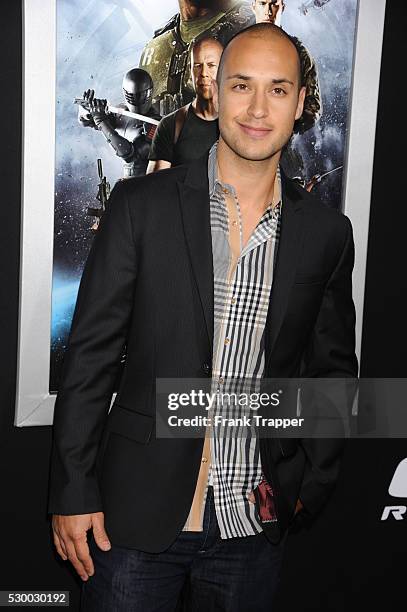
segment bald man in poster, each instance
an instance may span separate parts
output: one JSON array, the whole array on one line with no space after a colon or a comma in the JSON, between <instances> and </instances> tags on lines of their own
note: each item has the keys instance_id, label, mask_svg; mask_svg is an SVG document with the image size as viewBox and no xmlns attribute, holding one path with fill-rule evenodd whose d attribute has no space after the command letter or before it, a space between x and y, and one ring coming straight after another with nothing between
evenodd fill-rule
<instances>
[{"instance_id":1,"label":"bald man in poster","mask_svg":"<svg viewBox=\"0 0 407 612\"><path fill-rule=\"evenodd\" d=\"M154 86L154 94L153 107L161 116L165 116L192 101L195 95L191 75L190 58L191 44L201 37L209 37L217 39L223 46L239 31L255 23L254 15L249 2L238 0L179 0L179 13L175 14L164 26L156 31L153 38L145 45L140 58L139 67L149 72L153 80Z\"/></svg>"},{"instance_id":2,"label":"bald man in poster","mask_svg":"<svg viewBox=\"0 0 407 612\"><path fill-rule=\"evenodd\" d=\"M215 94L217 70L223 50L221 43L217 39L206 37L194 41L191 47L191 72L194 89L196 95L192 102L162 118L154 136L150 152L147 173L153 172L184 163L188 163L206 153L217 139L219 135L217 106L214 98Z\"/></svg>"}]
</instances>

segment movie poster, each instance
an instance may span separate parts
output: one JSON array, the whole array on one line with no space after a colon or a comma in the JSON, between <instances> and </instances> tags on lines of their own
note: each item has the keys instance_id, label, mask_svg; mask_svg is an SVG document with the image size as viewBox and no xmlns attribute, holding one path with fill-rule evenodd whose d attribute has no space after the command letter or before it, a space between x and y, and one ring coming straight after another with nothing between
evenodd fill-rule
<instances>
[{"instance_id":1,"label":"movie poster","mask_svg":"<svg viewBox=\"0 0 407 612\"><path fill-rule=\"evenodd\" d=\"M284 170L329 205L341 210L343 189L352 77L352 69L358 0L279 0L246 2L231 0L57 0L56 140L55 167L54 251L53 264L50 393L57 392L62 358L67 341L82 270L93 239L104 200L117 180L145 173L149 148L158 120L194 98L189 61L190 44L200 36L211 36L226 44L234 33L259 21L272 21L298 39L307 76L308 111L293 137L284 156ZM94 96L102 101L110 119L111 132L102 132L89 115L86 104L93 89ZM134 79L144 79L146 93L152 82L152 90L144 100L135 99ZM119 154L130 144L137 155L132 160ZM204 16L194 17L203 8Z\"/></svg>"}]
</instances>

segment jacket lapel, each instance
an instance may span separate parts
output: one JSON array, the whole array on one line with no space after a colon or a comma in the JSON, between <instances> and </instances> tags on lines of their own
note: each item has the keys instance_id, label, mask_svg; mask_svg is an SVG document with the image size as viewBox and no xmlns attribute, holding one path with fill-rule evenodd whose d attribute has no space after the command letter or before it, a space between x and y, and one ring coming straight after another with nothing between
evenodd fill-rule
<instances>
[{"instance_id":1,"label":"jacket lapel","mask_svg":"<svg viewBox=\"0 0 407 612\"><path fill-rule=\"evenodd\" d=\"M267 376L270 362L287 308L289 295L293 284L302 248L304 236L302 200L299 194L287 177L282 172L282 204L280 236L271 292L266 324L265 337L265 376Z\"/></svg>"},{"instance_id":2,"label":"jacket lapel","mask_svg":"<svg viewBox=\"0 0 407 612\"><path fill-rule=\"evenodd\" d=\"M210 220L210 207L207 166L208 155L191 163L188 167L187 174L184 182L178 184L181 212L186 240L194 277L197 285L206 326L211 357L213 352L214 308L213 302L214 289L212 243Z\"/></svg>"},{"instance_id":3,"label":"jacket lapel","mask_svg":"<svg viewBox=\"0 0 407 612\"><path fill-rule=\"evenodd\" d=\"M210 223L210 208L207 167L207 155L190 163L184 182L178 182L181 212L186 240L194 277L197 285L206 326L211 356L213 351L214 309L214 288L212 242ZM267 375L270 362L287 308L290 291L294 281L304 238L302 199L290 180L282 172L282 186L283 200L280 237L266 324L265 337L266 364L265 375Z\"/></svg>"}]
</instances>

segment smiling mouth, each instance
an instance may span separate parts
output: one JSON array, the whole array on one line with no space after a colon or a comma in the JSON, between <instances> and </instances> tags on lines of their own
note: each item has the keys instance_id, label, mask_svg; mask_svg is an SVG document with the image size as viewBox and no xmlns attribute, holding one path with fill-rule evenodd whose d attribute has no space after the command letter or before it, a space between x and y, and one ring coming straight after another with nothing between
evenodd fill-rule
<instances>
[{"instance_id":1,"label":"smiling mouth","mask_svg":"<svg viewBox=\"0 0 407 612\"><path fill-rule=\"evenodd\" d=\"M238 122L239 127L248 135L254 138L262 138L269 135L269 133L273 130L270 128L259 128L239 123Z\"/></svg>"}]
</instances>

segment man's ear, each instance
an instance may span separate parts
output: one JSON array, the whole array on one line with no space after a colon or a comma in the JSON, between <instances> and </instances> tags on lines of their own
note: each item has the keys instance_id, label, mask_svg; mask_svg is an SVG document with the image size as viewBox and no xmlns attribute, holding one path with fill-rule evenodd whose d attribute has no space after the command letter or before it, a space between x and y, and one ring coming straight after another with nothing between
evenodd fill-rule
<instances>
[{"instance_id":1,"label":"man's ear","mask_svg":"<svg viewBox=\"0 0 407 612\"><path fill-rule=\"evenodd\" d=\"M296 121L297 120L302 116L304 105L306 91L306 87L302 86L299 93L297 107L295 117Z\"/></svg>"}]
</instances>

